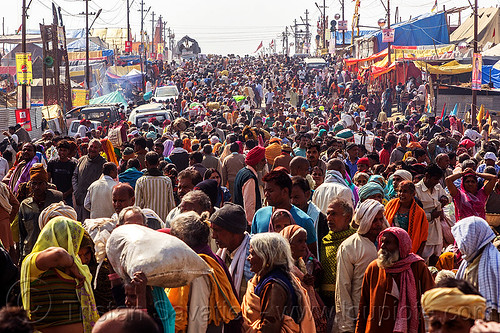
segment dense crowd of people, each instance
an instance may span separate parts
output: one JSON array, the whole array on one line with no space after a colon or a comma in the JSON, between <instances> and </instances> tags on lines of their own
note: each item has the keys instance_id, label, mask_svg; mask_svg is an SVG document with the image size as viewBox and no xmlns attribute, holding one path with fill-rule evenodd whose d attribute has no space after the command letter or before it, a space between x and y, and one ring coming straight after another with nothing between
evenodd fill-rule
<instances>
[{"instance_id":1,"label":"dense crowd of people","mask_svg":"<svg viewBox=\"0 0 500 333\"><path fill-rule=\"evenodd\" d=\"M393 87L346 70L340 58L329 58L325 68L309 69L298 59L280 56L234 58L211 56L179 65L163 64L152 85L177 85L180 97L165 104L175 117L161 122L153 117L139 126L124 120L91 130L84 118L74 138L47 130L40 139L33 142L23 128L10 128L0 146L2 181L0 185L0 332L268 332L500 332L500 237L500 160L500 130L495 120L490 124L480 119L476 127L453 115L439 119L421 109L428 87L419 77ZM139 270L127 276L107 259L106 240L124 225L138 225L177 237L208 264L211 274L198 277L186 285L163 289L148 282L152 277ZM174 254L161 259L166 262L177 258Z\"/></svg>"}]
</instances>

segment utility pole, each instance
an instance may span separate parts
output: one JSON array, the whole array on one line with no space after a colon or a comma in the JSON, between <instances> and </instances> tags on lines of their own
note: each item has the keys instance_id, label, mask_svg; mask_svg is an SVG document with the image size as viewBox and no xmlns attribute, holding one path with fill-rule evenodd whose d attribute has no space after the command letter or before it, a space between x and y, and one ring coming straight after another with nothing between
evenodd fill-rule
<instances>
[{"instance_id":1,"label":"utility pole","mask_svg":"<svg viewBox=\"0 0 500 333\"><path fill-rule=\"evenodd\" d=\"M286 44L286 56L290 55L289 54L288 39L288 26L286 26L285 29L285 35L284 35L286 43L285 46Z\"/></svg>"},{"instance_id":2,"label":"utility pole","mask_svg":"<svg viewBox=\"0 0 500 333\"><path fill-rule=\"evenodd\" d=\"M475 55L478 51L478 46L477 42L478 36L478 1L476 0L474 2L474 7L473 11L474 17L474 30L473 51ZM471 121L473 125L476 123L476 119L477 99L477 90L472 89L472 104L471 117Z\"/></svg>"},{"instance_id":3,"label":"utility pole","mask_svg":"<svg viewBox=\"0 0 500 333\"><path fill-rule=\"evenodd\" d=\"M327 48L326 41L326 31L327 27L326 18L326 0L323 0L323 36L323 49L325 49Z\"/></svg>"},{"instance_id":4,"label":"utility pole","mask_svg":"<svg viewBox=\"0 0 500 333\"><path fill-rule=\"evenodd\" d=\"M126 15L127 23L127 39L125 40L129 41L131 40L130 35L131 37L130 24L130 5L129 0L126 1L127 9L127 17Z\"/></svg>"},{"instance_id":5,"label":"utility pole","mask_svg":"<svg viewBox=\"0 0 500 333\"><path fill-rule=\"evenodd\" d=\"M86 10L85 14L86 20L86 53L85 74L86 89L90 91L90 75L89 54L89 17L88 19L89 13L89 8L88 1L90 0L85 0L86 4Z\"/></svg>"},{"instance_id":6,"label":"utility pole","mask_svg":"<svg viewBox=\"0 0 500 333\"><path fill-rule=\"evenodd\" d=\"M342 21L345 21L345 0L342 0ZM345 31L343 28L342 33L342 47L346 46L345 45ZM351 40L353 37L354 36L351 36Z\"/></svg>"},{"instance_id":7,"label":"utility pole","mask_svg":"<svg viewBox=\"0 0 500 333\"><path fill-rule=\"evenodd\" d=\"M26 52L26 13L26 0L22 0L22 51L24 58L25 60L26 58L25 56ZM24 81L21 87L22 91L21 90L22 98L22 109L26 109L27 107L27 89L26 84ZM7 101L7 97L6 95L6 99Z\"/></svg>"},{"instance_id":8,"label":"utility pole","mask_svg":"<svg viewBox=\"0 0 500 333\"><path fill-rule=\"evenodd\" d=\"M154 27L155 19L154 20L155 15L154 10L151 15L152 15L152 25L151 42L151 51L150 49L151 54L154 54L154 37L155 31L154 32L155 25Z\"/></svg>"},{"instance_id":9,"label":"utility pole","mask_svg":"<svg viewBox=\"0 0 500 333\"><path fill-rule=\"evenodd\" d=\"M387 26L389 30L390 28L390 0L387 0ZM388 67L390 66L392 62L391 61L391 44L392 43L388 42Z\"/></svg>"},{"instance_id":10,"label":"utility pole","mask_svg":"<svg viewBox=\"0 0 500 333\"><path fill-rule=\"evenodd\" d=\"M303 43L309 45L306 49L307 51L309 51L310 44L310 37L309 24L309 20L308 15L309 13L307 9L306 8L305 15L306 33L305 39ZM303 51L302 53L304 53Z\"/></svg>"}]
</instances>

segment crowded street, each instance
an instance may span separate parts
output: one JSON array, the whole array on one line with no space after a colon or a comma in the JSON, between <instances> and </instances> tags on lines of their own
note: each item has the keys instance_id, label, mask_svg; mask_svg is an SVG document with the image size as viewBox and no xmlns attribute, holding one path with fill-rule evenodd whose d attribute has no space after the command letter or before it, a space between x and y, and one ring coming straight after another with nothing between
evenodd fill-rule
<instances>
[{"instance_id":1,"label":"crowded street","mask_svg":"<svg viewBox=\"0 0 500 333\"><path fill-rule=\"evenodd\" d=\"M389 1L384 6L388 16L363 35L332 10L329 21L326 4L319 7L318 25L306 23L306 34L287 26L280 40L249 42L259 46L243 54L204 53L203 35L198 41L196 33L174 40L160 17L147 39L127 40L113 46L93 28L90 43L104 47L90 51L88 21L84 37L70 38L53 3L54 24L41 24L38 33L26 32L26 18L23 14L22 41L8 52L4 46L21 38L3 34L0 73L0 140L0 333L264 332L345 333L500 332L500 47L500 7L479 8L477 3L448 9L433 0L434 7L406 21L400 19L391 27ZM12 54L16 66L8 63Z\"/></svg>"}]
</instances>

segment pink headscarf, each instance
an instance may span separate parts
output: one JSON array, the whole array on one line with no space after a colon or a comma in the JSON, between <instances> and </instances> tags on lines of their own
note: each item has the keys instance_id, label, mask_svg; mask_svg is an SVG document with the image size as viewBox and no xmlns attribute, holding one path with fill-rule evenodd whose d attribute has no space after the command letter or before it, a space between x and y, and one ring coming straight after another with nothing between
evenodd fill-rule
<instances>
[{"instance_id":1,"label":"pink headscarf","mask_svg":"<svg viewBox=\"0 0 500 333\"><path fill-rule=\"evenodd\" d=\"M400 273L400 298L397 311L397 316L393 332L417 332L418 328L417 292L415 279L411 268L411 264L418 261L424 261L421 257L411 252L412 242L409 235L404 229L397 227L391 227L384 230L379 234L378 239L379 249L381 242L381 237L387 233L391 233L398 239L399 245L399 255L400 259L392 266L385 269L387 273L396 274ZM410 316L410 326L408 329L408 316ZM409 307L411 314L406 314Z\"/></svg>"},{"instance_id":2,"label":"pink headscarf","mask_svg":"<svg viewBox=\"0 0 500 333\"><path fill-rule=\"evenodd\" d=\"M291 225L295 225L296 223L293 217L289 211L284 209L276 209L273 213L270 219L269 224L269 232L274 232L274 227L272 222L275 217L280 213L284 212L289 216L291 223Z\"/></svg>"}]
</instances>

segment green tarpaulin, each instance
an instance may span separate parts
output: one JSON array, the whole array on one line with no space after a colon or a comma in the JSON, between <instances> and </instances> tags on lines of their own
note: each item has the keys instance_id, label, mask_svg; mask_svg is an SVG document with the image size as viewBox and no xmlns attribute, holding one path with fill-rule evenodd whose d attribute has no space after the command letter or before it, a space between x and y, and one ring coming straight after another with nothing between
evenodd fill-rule
<instances>
[{"instance_id":1,"label":"green tarpaulin","mask_svg":"<svg viewBox=\"0 0 500 333\"><path fill-rule=\"evenodd\" d=\"M97 104L113 104L118 103L127 106L127 102L123 95L120 91L115 91L115 92L105 95L91 99L89 102L90 105Z\"/></svg>"}]
</instances>

